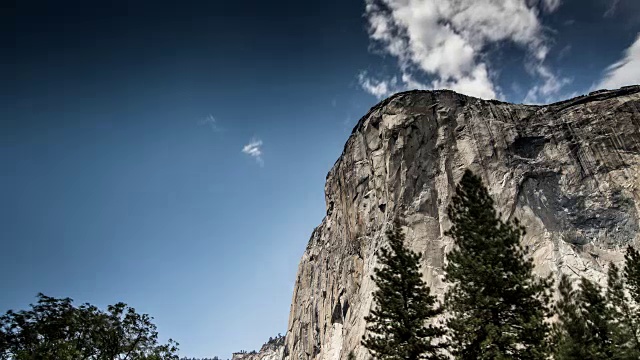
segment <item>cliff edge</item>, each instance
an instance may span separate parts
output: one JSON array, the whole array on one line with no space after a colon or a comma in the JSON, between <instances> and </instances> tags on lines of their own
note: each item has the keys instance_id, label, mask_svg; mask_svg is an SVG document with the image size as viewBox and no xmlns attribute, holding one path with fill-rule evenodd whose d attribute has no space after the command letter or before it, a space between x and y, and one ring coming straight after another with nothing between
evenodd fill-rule
<instances>
[{"instance_id":1,"label":"cliff edge","mask_svg":"<svg viewBox=\"0 0 640 360\"><path fill-rule=\"evenodd\" d=\"M332 360L345 359L352 350L359 360L369 355L359 344L365 329L364 317L372 306L372 291L376 288L370 277L376 265L376 250L383 244L385 227L396 214L406 218L407 243L412 249L423 254L423 277L440 298L446 289L442 270L453 241L443 234L451 226L446 211L457 182L467 167L481 176L504 218L517 217L528 230L523 242L529 248L539 275L570 273L603 283L608 263L623 261L623 249L630 244L640 247L640 85L614 90L606 90L545 106L518 105L469 97L450 91L412 91L396 94L373 107L356 125L340 157L328 174L325 187L327 214L313 233L299 266L283 353L284 359L301 360L313 359Z\"/></svg>"}]
</instances>

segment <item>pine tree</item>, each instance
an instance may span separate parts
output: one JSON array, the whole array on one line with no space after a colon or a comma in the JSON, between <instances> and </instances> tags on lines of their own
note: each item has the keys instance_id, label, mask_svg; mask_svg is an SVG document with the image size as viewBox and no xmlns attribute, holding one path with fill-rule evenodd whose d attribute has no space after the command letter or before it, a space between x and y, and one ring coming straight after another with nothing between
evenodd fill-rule
<instances>
[{"instance_id":1,"label":"pine tree","mask_svg":"<svg viewBox=\"0 0 640 360\"><path fill-rule=\"evenodd\" d=\"M634 331L634 326L632 302L625 290L625 278L620 276L620 272L618 268L615 264L611 264L608 273L608 279L606 299L608 303L609 319L610 323L609 325L612 341L612 353L614 359L627 360L635 360L640 359L640 354L635 350Z\"/></svg>"},{"instance_id":2,"label":"pine tree","mask_svg":"<svg viewBox=\"0 0 640 360\"><path fill-rule=\"evenodd\" d=\"M559 294L559 298L555 305L555 310L558 320L553 327L553 337L555 341L554 352L554 360L586 359L586 348L583 340L586 336L586 326L580 314L580 310L577 301L578 293L573 287L571 280L568 276L562 275L558 288Z\"/></svg>"},{"instance_id":3,"label":"pine tree","mask_svg":"<svg viewBox=\"0 0 640 360\"><path fill-rule=\"evenodd\" d=\"M375 273L372 277L378 288L373 294L376 306L365 319L368 324L367 329L369 333L364 335L362 343L376 360L413 360L424 359L428 360L445 359L440 351L446 346L441 342L436 342L446 333L441 327L434 325L426 325L427 321L441 314L443 310L437 306L435 297L430 294L430 290L421 278L420 265L421 256L404 246L404 236L400 223L397 219L386 233L389 247L381 247L379 258L382 267L375 269Z\"/></svg>"},{"instance_id":4,"label":"pine tree","mask_svg":"<svg viewBox=\"0 0 640 360\"><path fill-rule=\"evenodd\" d=\"M554 327L556 341L555 360L572 360L576 359L585 360L626 359L618 348L615 340L616 335L620 336L619 329L613 318L613 307L608 304L612 296L618 296L614 293L616 285L616 278L611 271L609 284L613 286L612 290L607 292L607 296L603 295L602 287L582 277L578 290L574 290L568 277L564 274L559 286L560 298L556 306L558 318L558 322Z\"/></svg>"},{"instance_id":5,"label":"pine tree","mask_svg":"<svg viewBox=\"0 0 640 360\"><path fill-rule=\"evenodd\" d=\"M612 329L610 313L607 308L607 300L603 294L600 286L585 278L582 278L577 299L579 303L580 315L584 320L586 327L586 333L584 346L588 351L583 359L613 359Z\"/></svg>"},{"instance_id":6,"label":"pine tree","mask_svg":"<svg viewBox=\"0 0 640 360\"><path fill-rule=\"evenodd\" d=\"M452 341L452 353L458 359L547 359L550 351L548 344L550 327L546 320L549 315L548 303L551 280L534 277L532 260L526 258L526 253L519 244L524 231L517 221L506 223L500 220L495 210L493 201L478 176L467 170L457 188L448 211L453 226L446 234L453 238L456 246L448 255L448 263L445 268L446 279L452 284L444 299L451 316L447 323Z\"/></svg>"},{"instance_id":7,"label":"pine tree","mask_svg":"<svg viewBox=\"0 0 640 360\"><path fill-rule=\"evenodd\" d=\"M629 245L625 257L626 262L623 270L625 287L630 297L630 314L629 318L630 336L632 339L632 347L635 355L640 359L640 252Z\"/></svg>"}]
</instances>

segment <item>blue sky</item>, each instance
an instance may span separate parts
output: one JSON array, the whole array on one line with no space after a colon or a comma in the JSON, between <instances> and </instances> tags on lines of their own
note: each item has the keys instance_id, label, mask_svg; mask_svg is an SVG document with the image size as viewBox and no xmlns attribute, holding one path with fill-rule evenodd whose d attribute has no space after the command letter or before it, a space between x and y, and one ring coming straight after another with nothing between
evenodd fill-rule
<instances>
[{"instance_id":1,"label":"blue sky","mask_svg":"<svg viewBox=\"0 0 640 360\"><path fill-rule=\"evenodd\" d=\"M245 1L240 4L220 1L137 1L134 5L124 2L20 1L15 10L3 12L3 38L0 140L0 242L0 311L26 307L39 292L104 306L121 300L155 317L161 336L179 340L182 356L229 356L233 351L258 348L270 336L285 332L298 261L312 231L325 214L324 181L357 119L381 98L393 92L414 88L446 87L472 95L528 103L554 101L600 88L640 83L640 2L633 0L534 1L334 0L318 2L282 1Z\"/></svg>"}]
</instances>

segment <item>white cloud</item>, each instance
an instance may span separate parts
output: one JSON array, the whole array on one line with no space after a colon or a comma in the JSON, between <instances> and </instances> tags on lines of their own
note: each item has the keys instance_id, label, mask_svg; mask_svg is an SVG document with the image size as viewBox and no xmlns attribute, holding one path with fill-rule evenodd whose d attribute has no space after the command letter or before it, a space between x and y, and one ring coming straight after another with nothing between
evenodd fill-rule
<instances>
[{"instance_id":1,"label":"white cloud","mask_svg":"<svg viewBox=\"0 0 640 360\"><path fill-rule=\"evenodd\" d=\"M208 116L201 120L199 122L200 125L205 125L211 128L212 131L216 132L220 132L221 130L216 119L212 116L214 115L209 114Z\"/></svg>"},{"instance_id":2,"label":"white cloud","mask_svg":"<svg viewBox=\"0 0 640 360\"><path fill-rule=\"evenodd\" d=\"M398 78L394 77L389 80L378 80L368 77L367 72L361 72L358 76L359 83L362 88L367 92L373 95L379 99L381 99L399 90L397 86L397 79Z\"/></svg>"},{"instance_id":3,"label":"white cloud","mask_svg":"<svg viewBox=\"0 0 640 360\"><path fill-rule=\"evenodd\" d=\"M604 88L613 89L628 85L640 84L640 32L633 44L628 48L625 51L622 59L608 67L603 78L595 88L601 89Z\"/></svg>"},{"instance_id":4,"label":"white cloud","mask_svg":"<svg viewBox=\"0 0 640 360\"><path fill-rule=\"evenodd\" d=\"M246 145L242 148L242 152L252 157L257 161L260 166L264 166L264 162L262 156L262 150L261 148L263 143L262 140L261 140L254 138Z\"/></svg>"},{"instance_id":5,"label":"white cloud","mask_svg":"<svg viewBox=\"0 0 640 360\"><path fill-rule=\"evenodd\" d=\"M550 89L563 82L555 78L551 72L543 63L549 50L546 37L538 15L542 10L552 12L560 6L560 0L366 0L365 16L368 20L370 38L377 44L382 46L382 50L396 58L402 75L400 80L374 80L360 73L359 80L363 89L378 97L386 96L390 92L420 86L424 88L446 88L482 98L500 98L499 90L492 80L492 71L485 55L489 45L507 40L526 50L529 66L537 70L533 73L544 82L539 88ZM428 77L429 83L421 83L415 80L417 75Z\"/></svg>"}]
</instances>

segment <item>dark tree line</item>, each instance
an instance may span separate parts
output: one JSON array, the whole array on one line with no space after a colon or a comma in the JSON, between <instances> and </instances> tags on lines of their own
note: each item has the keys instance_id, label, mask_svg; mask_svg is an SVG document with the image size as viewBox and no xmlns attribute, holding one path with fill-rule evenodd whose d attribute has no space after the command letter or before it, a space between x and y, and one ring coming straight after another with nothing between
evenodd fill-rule
<instances>
[{"instance_id":1,"label":"dark tree line","mask_svg":"<svg viewBox=\"0 0 640 360\"><path fill-rule=\"evenodd\" d=\"M453 238L455 247L448 255L445 271L449 287L442 305L438 304L421 278L420 255L406 248L400 222L396 220L387 232L388 246L380 249L379 260L381 267L376 269L373 278L379 288L373 293L375 306L366 318L368 332L361 341L375 359L392 360L445 359L450 355L459 360L504 360L508 359L539 360L552 358L562 360L640 359L640 255L633 247L627 249L625 267L621 270L610 266L606 290L583 278L577 289L565 275L559 283L560 298L554 304L551 299L552 279L534 276L532 261L520 244L526 230L516 221L504 222L496 212L492 198L478 176L466 171L457 187L448 212L452 225L446 234ZM434 324L434 318L446 311L445 324ZM554 315L559 320L552 325L550 320Z\"/></svg>"},{"instance_id":2,"label":"dark tree line","mask_svg":"<svg viewBox=\"0 0 640 360\"><path fill-rule=\"evenodd\" d=\"M132 308L123 303L108 306L105 312L90 304L74 305L71 298L60 299L39 294L37 304L31 304L29 310L9 311L0 318L0 360L222 360L216 356L212 358L198 358L178 357L178 344L171 339L165 344L159 343L156 327L152 322L153 318L146 314L139 314ZM284 344L284 336L280 334L271 338L263 346L279 346ZM254 350L247 354L257 354Z\"/></svg>"},{"instance_id":3,"label":"dark tree line","mask_svg":"<svg viewBox=\"0 0 640 360\"><path fill-rule=\"evenodd\" d=\"M31 309L15 312L10 310L0 318L0 359L27 360L177 360L177 343L171 340L164 344L158 343L158 334L150 316L146 314L139 314L132 308L123 303L108 306L107 310L103 311L90 304L75 306L70 298L59 299L39 294L37 304L31 304Z\"/></svg>"}]
</instances>

